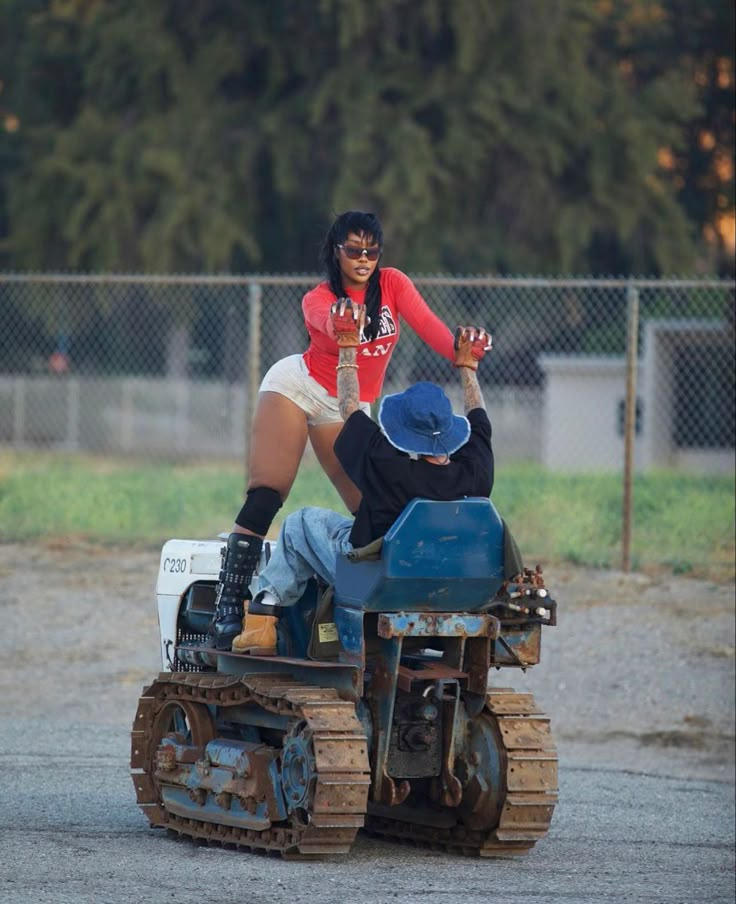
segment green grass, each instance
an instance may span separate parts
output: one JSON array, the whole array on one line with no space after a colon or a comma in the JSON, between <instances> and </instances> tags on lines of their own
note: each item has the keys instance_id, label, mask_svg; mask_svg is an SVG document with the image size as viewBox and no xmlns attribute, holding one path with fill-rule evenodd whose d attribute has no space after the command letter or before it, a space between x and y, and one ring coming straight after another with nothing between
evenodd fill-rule
<instances>
[{"instance_id":1,"label":"green grass","mask_svg":"<svg viewBox=\"0 0 736 904\"><path fill-rule=\"evenodd\" d=\"M0 456L0 538L6 540L77 538L95 542L158 545L172 537L207 538L228 530L242 502L243 474L239 464L167 465L75 456L6 453ZM619 475L554 475L536 466L516 465L498 472L493 497L496 506L513 530L528 564L568 562L595 567L620 567L621 557L621 479ZM734 479L661 472L635 478L632 562L637 571L661 570L728 580L734 577ZM290 496L273 526L274 537L284 516L302 505L320 505L343 510L337 494L317 465L305 462Z\"/></svg>"},{"instance_id":2,"label":"green grass","mask_svg":"<svg viewBox=\"0 0 736 904\"><path fill-rule=\"evenodd\" d=\"M535 555L544 561L565 561L594 567L619 568L621 563L622 505L622 477L614 474L559 475L534 467L513 467L498 475L493 495L494 502L517 536L526 558ZM631 556L633 569L644 571L661 570L731 580L734 576L735 544L734 524L735 510L734 499L735 483L732 477L695 476L672 472L656 472L634 478Z\"/></svg>"}]
</instances>

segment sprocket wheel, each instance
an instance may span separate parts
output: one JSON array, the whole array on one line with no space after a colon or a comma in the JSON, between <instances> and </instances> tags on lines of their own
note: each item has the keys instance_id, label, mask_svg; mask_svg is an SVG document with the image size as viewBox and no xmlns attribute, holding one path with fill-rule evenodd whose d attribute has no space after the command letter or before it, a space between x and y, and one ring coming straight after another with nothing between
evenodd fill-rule
<instances>
[{"instance_id":1,"label":"sprocket wheel","mask_svg":"<svg viewBox=\"0 0 736 904\"><path fill-rule=\"evenodd\" d=\"M285 738L281 762L281 774L282 788L288 811L306 824L313 800L317 774L313 743L313 735L306 722L300 721L297 725L293 726Z\"/></svg>"}]
</instances>

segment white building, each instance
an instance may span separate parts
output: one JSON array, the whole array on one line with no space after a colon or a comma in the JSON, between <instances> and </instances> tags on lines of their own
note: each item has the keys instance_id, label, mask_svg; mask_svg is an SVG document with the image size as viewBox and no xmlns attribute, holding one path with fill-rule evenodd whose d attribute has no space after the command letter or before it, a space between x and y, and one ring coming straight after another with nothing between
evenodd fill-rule
<instances>
[{"instance_id":1,"label":"white building","mask_svg":"<svg viewBox=\"0 0 736 904\"><path fill-rule=\"evenodd\" d=\"M724 360L733 359L734 342L732 329L725 321L671 320L651 320L644 323L642 354L637 365L637 406L634 466L639 470L667 467L712 473L733 473L736 463L734 448L734 406L733 365L724 368ZM550 469L572 471L619 470L623 464L626 369L625 357L546 355L539 360L545 374L542 463Z\"/></svg>"}]
</instances>

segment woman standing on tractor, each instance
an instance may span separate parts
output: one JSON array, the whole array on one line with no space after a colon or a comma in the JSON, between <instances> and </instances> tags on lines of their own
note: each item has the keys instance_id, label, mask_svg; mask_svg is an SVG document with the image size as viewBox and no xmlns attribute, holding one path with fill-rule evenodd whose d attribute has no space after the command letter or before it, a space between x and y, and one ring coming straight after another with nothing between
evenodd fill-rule
<instances>
[{"instance_id":1,"label":"woman standing on tractor","mask_svg":"<svg viewBox=\"0 0 736 904\"><path fill-rule=\"evenodd\" d=\"M243 603L260 556L262 541L292 487L308 438L320 463L351 513L356 513L362 496L335 457L333 445L343 425L337 401L337 371L340 350L331 325L330 308L341 297L366 306L367 319L357 357L356 367L359 378L361 408L370 414L370 404L380 395L388 363L399 337L401 320L405 320L426 343L451 363L454 359L454 338L450 330L431 310L410 279L400 270L378 266L383 252L383 229L375 214L349 210L336 218L325 238L319 255L327 278L303 297L302 308L310 342L305 353L288 356L273 364L262 381L252 426L247 495L227 542L219 582L216 609L210 631L217 649L230 649L233 638L242 631ZM255 631L251 646L260 646Z\"/></svg>"}]
</instances>

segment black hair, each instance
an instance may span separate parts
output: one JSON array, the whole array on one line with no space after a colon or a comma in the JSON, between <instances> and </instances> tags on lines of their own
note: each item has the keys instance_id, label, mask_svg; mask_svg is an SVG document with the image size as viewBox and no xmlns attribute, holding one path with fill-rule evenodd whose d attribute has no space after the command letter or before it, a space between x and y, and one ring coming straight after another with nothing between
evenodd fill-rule
<instances>
[{"instance_id":1,"label":"black hair","mask_svg":"<svg viewBox=\"0 0 736 904\"><path fill-rule=\"evenodd\" d=\"M320 261L326 273L329 287L338 299L347 295L343 285L338 253L336 246L345 242L349 233L364 235L369 238L382 249L383 245L383 231L378 217L373 213L357 211L346 211L336 217L325 238L320 253ZM366 286L365 305L370 322L363 332L368 340L374 340L378 333L381 306L380 267L378 263Z\"/></svg>"}]
</instances>

